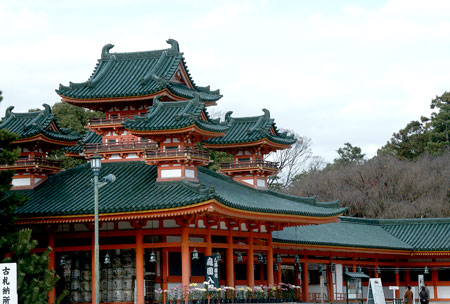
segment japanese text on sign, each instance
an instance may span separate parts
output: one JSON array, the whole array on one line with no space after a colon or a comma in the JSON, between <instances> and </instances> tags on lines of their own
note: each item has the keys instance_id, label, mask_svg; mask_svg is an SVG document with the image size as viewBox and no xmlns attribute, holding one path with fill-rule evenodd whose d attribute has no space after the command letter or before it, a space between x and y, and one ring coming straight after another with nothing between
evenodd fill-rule
<instances>
[{"instance_id":1,"label":"japanese text on sign","mask_svg":"<svg viewBox=\"0 0 450 304\"><path fill-rule=\"evenodd\" d=\"M18 304L17 293L17 267L16 263L0 263L0 282L1 304Z\"/></svg>"}]
</instances>

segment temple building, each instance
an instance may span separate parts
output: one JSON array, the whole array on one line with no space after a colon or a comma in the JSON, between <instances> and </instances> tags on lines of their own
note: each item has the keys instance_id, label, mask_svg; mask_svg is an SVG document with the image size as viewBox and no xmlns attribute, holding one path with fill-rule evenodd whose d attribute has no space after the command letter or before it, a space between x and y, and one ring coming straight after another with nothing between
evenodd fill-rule
<instances>
[{"instance_id":1,"label":"temple building","mask_svg":"<svg viewBox=\"0 0 450 304\"><path fill-rule=\"evenodd\" d=\"M15 143L21 150L21 157L15 165L3 166L0 170L17 169L12 188L27 195L29 202L17 210L17 226L31 228L42 252L49 246L54 249L50 255L50 266L62 277L56 288L49 293L49 304L64 290L71 291L63 303L94 303L95 294L94 279L100 277L100 298L102 303L154 303L156 289L170 289L206 281L205 257L215 257L218 262L218 281L221 286L269 286L283 282L301 286L296 299L305 302L346 301L344 274L350 272L358 272L382 279L386 297L393 298L388 286L401 286L396 295L397 299L407 284L417 286L418 274L423 275L430 290L432 301L450 301L450 219L418 219L374 220L345 217L346 208L340 206L339 201L320 202L314 197L297 197L272 191L267 188L267 177L278 172L278 164L266 160L267 155L277 150L289 148L296 141L293 136L279 131L268 110L264 109L262 116L234 117L228 112L223 121L210 118L207 108L216 104L222 96L218 90L197 86L191 76L177 42L169 38L170 47L162 50L125 53L111 53L112 45L105 46L90 78L85 82L59 86L57 93L65 103L105 113L105 118L90 121L86 134L82 137L59 127L48 105L43 111L20 114L8 109L0 127L19 134L19 139ZM100 180L112 173L117 178L114 183L103 183L99 190L100 254L101 268L99 274L94 271L94 205L93 174L88 160L94 156L101 156ZM63 149L69 156L87 159L87 163L64 171L46 158L54 149ZM218 171L209 170L210 150L227 152L233 161L221 164ZM321 277L326 288L322 293L320 286Z\"/></svg>"}]
</instances>

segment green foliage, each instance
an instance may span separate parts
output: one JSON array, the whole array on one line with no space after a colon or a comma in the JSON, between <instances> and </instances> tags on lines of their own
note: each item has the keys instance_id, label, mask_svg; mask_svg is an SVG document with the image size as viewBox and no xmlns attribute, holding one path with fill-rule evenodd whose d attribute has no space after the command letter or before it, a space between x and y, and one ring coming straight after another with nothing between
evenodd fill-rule
<instances>
[{"instance_id":1,"label":"green foliage","mask_svg":"<svg viewBox=\"0 0 450 304\"><path fill-rule=\"evenodd\" d=\"M436 96L431 102L430 108L437 111L433 112L430 118L422 117L420 121L411 121L405 128L394 134L389 142L378 151L378 156L387 155L391 155L400 159L411 160L415 160L425 153L430 153L436 155L442 154L449 149L450 143L450 93L446 92L442 96Z\"/></svg>"},{"instance_id":2,"label":"green foliage","mask_svg":"<svg viewBox=\"0 0 450 304\"><path fill-rule=\"evenodd\" d=\"M49 255L52 249L48 248L45 252L39 255L30 252L37 246L37 241L31 239L31 235L32 231L29 229L24 229L13 235L15 239L10 245L10 249L13 254L9 257L3 259L3 262L13 262L17 263L18 280L17 285L18 291L19 303L29 304L40 303L48 303L48 293L55 285L59 278L55 273L55 271L48 269L49 259Z\"/></svg>"},{"instance_id":3,"label":"green foliage","mask_svg":"<svg viewBox=\"0 0 450 304\"><path fill-rule=\"evenodd\" d=\"M60 102L54 104L52 108L52 112L57 119L60 126L64 128L70 128L73 130L78 131L83 135L86 131L85 125L86 127L90 119L95 118L99 118L104 117L104 113L100 112L93 111L87 110L81 107L74 106L67 103Z\"/></svg>"},{"instance_id":4,"label":"green foliage","mask_svg":"<svg viewBox=\"0 0 450 304\"><path fill-rule=\"evenodd\" d=\"M222 163L231 162L233 161L233 157L225 152L210 150L209 149L211 162L208 166L209 169L216 171L220 169L220 164Z\"/></svg>"},{"instance_id":5,"label":"green foliage","mask_svg":"<svg viewBox=\"0 0 450 304\"><path fill-rule=\"evenodd\" d=\"M427 125L422 122L416 121L411 121L405 128L396 133L394 133L390 141L384 146L378 150L378 155L391 155L396 157L400 159L405 159L412 160L416 159L425 152L429 139L429 131ZM427 121L424 118L423 121Z\"/></svg>"},{"instance_id":6,"label":"green foliage","mask_svg":"<svg viewBox=\"0 0 450 304\"><path fill-rule=\"evenodd\" d=\"M99 118L104 117L104 113L100 112L93 111L87 110L83 108L74 106L67 103L55 103L52 108L52 112L55 116L57 120L59 125L64 128L71 128L72 130L80 132L80 134L84 134L86 131L86 127L90 119L95 118ZM81 159L77 159L70 157L66 156L63 151L54 151L49 155L49 159L61 160L63 168L68 169L79 165L85 163L85 160Z\"/></svg>"},{"instance_id":7,"label":"green foliage","mask_svg":"<svg viewBox=\"0 0 450 304\"><path fill-rule=\"evenodd\" d=\"M450 135L450 93L446 92L444 94L432 100L431 105L431 109L437 109L440 111L431 113L430 124L431 130L429 139L427 147L427 151L428 151L434 154L439 154L449 149L450 143L449 139Z\"/></svg>"},{"instance_id":8,"label":"green foliage","mask_svg":"<svg viewBox=\"0 0 450 304\"><path fill-rule=\"evenodd\" d=\"M361 153L362 151L360 147L354 146L353 146L348 142L344 144L344 147L338 149L337 152L339 156L339 158L335 159L334 162L335 165L344 165L354 163L358 164L359 163L363 163L365 160L365 154Z\"/></svg>"}]
</instances>

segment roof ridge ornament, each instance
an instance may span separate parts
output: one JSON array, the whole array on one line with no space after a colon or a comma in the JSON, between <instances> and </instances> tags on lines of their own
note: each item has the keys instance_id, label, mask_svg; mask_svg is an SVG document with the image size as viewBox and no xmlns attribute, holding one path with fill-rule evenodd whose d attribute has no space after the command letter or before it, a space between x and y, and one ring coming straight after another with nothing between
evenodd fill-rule
<instances>
[{"instance_id":1,"label":"roof ridge ornament","mask_svg":"<svg viewBox=\"0 0 450 304\"><path fill-rule=\"evenodd\" d=\"M228 111L225 115L224 119L228 126L231 126L234 120L231 116L233 112L234 111Z\"/></svg>"},{"instance_id":2,"label":"roof ridge ornament","mask_svg":"<svg viewBox=\"0 0 450 304\"><path fill-rule=\"evenodd\" d=\"M44 112L47 114L51 114L52 112L51 108L48 104L44 103L43 105L44 109Z\"/></svg>"},{"instance_id":3,"label":"roof ridge ornament","mask_svg":"<svg viewBox=\"0 0 450 304\"><path fill-rule=\"evenodd\" d=\"M193 121L198 120L194 113L187 113L195 106L197 106L202 103L200 103L200 96L197 92L193 92L194 98L188 101L187 105L184 108L180 113L176 114L175 119L178 120L182 117L190 117Z\"/></svg>"},{"instance_id":4,"label":"roof ridge ornament","mask_svg":"<svg viewBox=\"0 0 450 304\"><path fill-rule=\"evenodd\" d=\"M155 81L159 82L160 84L167 85L169 81L167 81L167 80L157 76L158 71L161 67L164 62L164 60L167 56L168 55L167 51L163 51L154 67L146 73L144 77L141 80L141 85L145 85L152 79Z\"/></svg>"},{"instance_id":5,"label":"roof ridge ornament","mask_svg":"<svg viewBox=\"0 0 450 304\"><path fill-rule=\"evenodd\" d=\"M177 41L173 39L171 39L169 38L166 42L171 45L170 51L177 52L178 54L179 50L179 45Z\"/></svg>"},{"instance_id":6,"label":"roof ridge ornament","mask_svg":"<svg viewBox=\"0 0 450 304\"><path fill-rule=\"evenodd\" d=\"M12 113L12 110L16 107L12 106L10 106L6 109L5 116L8 117L15 114Z\"/></svg>"},{"instance_id":7,"label":"roof ridge ornament","mask_svg":"<svg viewBox=\"0 0 450 304\"><path fill-rule=\"evenodd\" d=\"M247 133L250 134L258 130L264 132L263 123L266 123L270 118L270 111L264 108L261 110L265 113L262 116L258 117L258 119L255 124L255 125L250 128L249 128Z\"/></svg>"},{"instance_id":8,"label":"roof ridge ornament","mask_svg":"<svg viewBox=\"0 0 450 304\"><path fill-rule=\"evenodd\" d=\"M114 46L114 45L109 43L109 44L104 45L102 49L101 55L101 59L106 59L110 57L110 55L109 50L113 48Z\"/></svg>"}]
</instances>

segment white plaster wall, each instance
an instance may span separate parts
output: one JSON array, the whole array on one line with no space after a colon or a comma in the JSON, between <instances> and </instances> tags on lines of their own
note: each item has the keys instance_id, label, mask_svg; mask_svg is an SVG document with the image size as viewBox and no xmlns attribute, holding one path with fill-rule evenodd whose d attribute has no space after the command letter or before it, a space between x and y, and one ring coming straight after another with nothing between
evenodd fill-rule
<instances>
[{"instance_id":1,"label":"white plaster wall","mask_svg":"<svg viewBox=\"0 0 450 304\"><path fill-rule=\"evenodd\" d=\"M185 169L185 177L190 178L195 178L195 171L191 169Z\"/></svg>"},{"instance_id":2,"label":"white plaster wall","mask_svg":"<svg viewBox=\"0 0 450 304\"><path fill-rule=\"evenodd\" d=\"M31 184L31 179L29 178L17 178L12 180L12 185L15 186L30 186Z\"/></svg>"},{"instance_id":3,"label":"white plaster wall","mask_svg":"<svg viewBox=\"0 0 450 304\"><path fill-rule=\"evenodd\" d=\"M450 298L450 286L438 286L437 289L437 294L439 298ZM428 286L428 287L430 290L431 293L431 286Z\"/></svg>"},{"instance_id":4,"label":"white plaster wall","mask_svg":"<svg viewBox=\"0 0 450 304\"><path fill-rule=\"evenodd\" d=\"M170 178L181 177L181 169L171 169L167 170L161 170L161 178Z\"/></svg>"}]
</instances>

